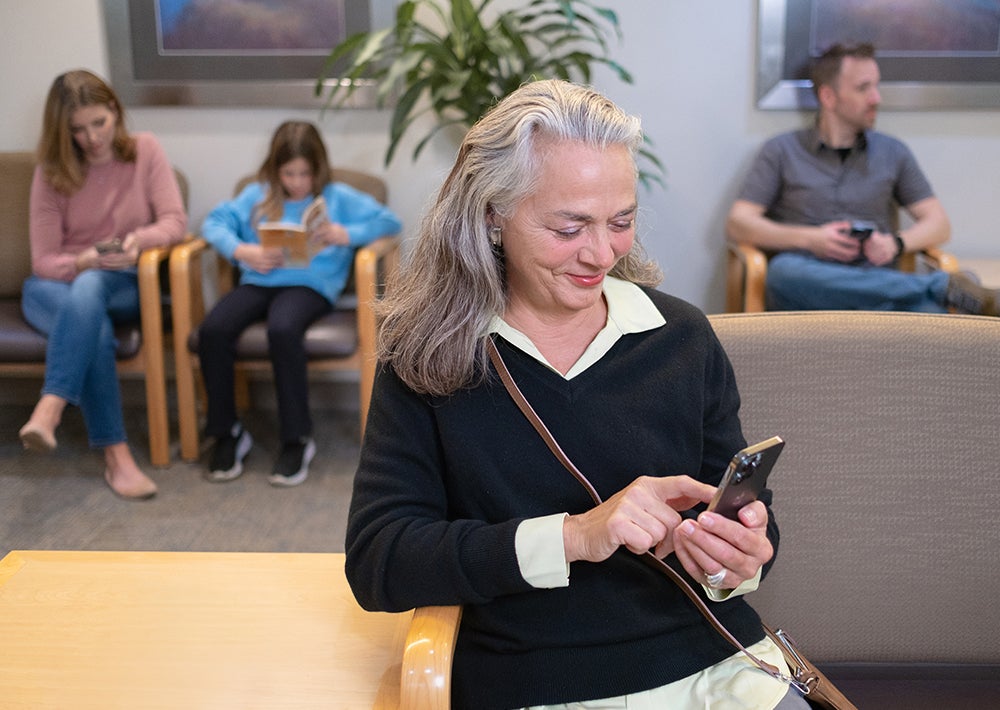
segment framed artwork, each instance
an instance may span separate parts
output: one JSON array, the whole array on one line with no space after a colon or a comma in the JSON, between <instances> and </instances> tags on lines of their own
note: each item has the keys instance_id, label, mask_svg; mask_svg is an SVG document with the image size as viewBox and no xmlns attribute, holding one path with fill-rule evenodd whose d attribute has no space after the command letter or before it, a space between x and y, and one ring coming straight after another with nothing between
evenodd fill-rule
<instances>
[{"instance_id":1,"label":"framed artwork","mask_svg":"<svg viewBox=\"0 0 1000 710\"><path fill-rule=\"evenodd\" d=\"M324 99L314 95L315 82L332 48L352 34L391 24L395 0L148 0L102 0L107 37L111 83L127 105L240 105L321 106ZM351 106L374 106L374 91L356 91Z\"/></svg>"},{"instance_id":2,"label":"framed artwork","mask_svg":"<svg viewBox=\"0 0 1000 710\"><path fill-rule=\"evenodd\" d=\"M808 109L817 106L807 71L811 61L833 43L872 42L875 47L882 78L882 107L892 109L959 109L1000 107L1000 0L758 0L757 107L763 109Z\"/></svg>"}]
</instances>

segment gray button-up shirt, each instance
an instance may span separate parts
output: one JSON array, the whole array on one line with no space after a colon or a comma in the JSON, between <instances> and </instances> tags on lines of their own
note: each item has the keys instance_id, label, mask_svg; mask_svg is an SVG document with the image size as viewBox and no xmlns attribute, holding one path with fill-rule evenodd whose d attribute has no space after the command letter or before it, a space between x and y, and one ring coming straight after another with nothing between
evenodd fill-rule
<instances>
[{"instance_id":1,"label":"gray button-up shirt","mask_svg":"<svg viewBox=\"0 0 1000 710\"><path fill-rule=\"evenodd\" d=\"M782 134L767 141L754 161L738 198L764 206L766 216L782 224L818 225L837 220L864 220L874 222L883 233L896 230L898 207L911 205L933 195L932 189L908 147L898 139L871 130L860 134L854 146L842 158L842 152L822 144L815 127Z\"/></svg>"}]
</instances>

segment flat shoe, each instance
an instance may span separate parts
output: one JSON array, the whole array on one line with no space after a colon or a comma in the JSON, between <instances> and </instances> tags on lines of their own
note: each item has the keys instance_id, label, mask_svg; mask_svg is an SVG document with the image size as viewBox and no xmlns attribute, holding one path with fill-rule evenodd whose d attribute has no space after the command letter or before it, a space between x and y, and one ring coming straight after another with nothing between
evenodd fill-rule
<instances>
[{"instance_id":1,"label":"flat shoe","mask_svg":"<svg viewBox=\"0 0 1000 710\"><path fill-rule=\"evenodd\" d=\"M34 425L29 422L23 426L19 432L20 439L25 449L41 453L49 453L56 449L57 443L53 433Z\"/></svg>"},{"instance_id":2,"label":"flat shoe","mask_svg":"<svg viewBox=\"0 0 1000 710\"><path fill-rule=\"evenodd\" d=\"M104 473L105 480L114 492L119 496L125 499L132 500L143 500L151 498L156 495L157 491L156 485L150 478L143 476L143 480L134 482L130 485L124 486L120 484L116 486L112 481L110 471L106 469Z\"/></svg>"}]
</instances>

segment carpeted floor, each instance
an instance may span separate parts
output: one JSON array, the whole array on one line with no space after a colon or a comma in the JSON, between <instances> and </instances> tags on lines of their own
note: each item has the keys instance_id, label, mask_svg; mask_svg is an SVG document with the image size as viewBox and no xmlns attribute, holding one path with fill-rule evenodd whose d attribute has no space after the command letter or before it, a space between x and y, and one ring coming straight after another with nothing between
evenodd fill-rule
<instances>
[{"instance_id":1,"label":"carpeted floor","mask_svg":"<svg viewBox=\"0 0 1000 710\"><path fill-rule=\"evenodd\" d=\"M0 405L0 558L12 549L50 549L343 552L346 517L359 447L357 409L329 407L329 402L351 402L351 397L312 395L317 451L307 481L297 487L282 490L269 485L266 478L278 450L274 410L264 406L249 413L244 420L255 441L240 478L227 483L209 483L202 478L207 449L198 465L178 461L175 430L172 434L173 465L162 469L149 468L144 409L136 404L126 405L126 421L134 455L159 486L158 496L146 502L124 501L113 494L103 480L103 457L88 448L82 418L77 409L68 410L57 433L59 447L48 457L23 451L16 433L31 413L30 399L17 397ZM339 383L340 388L352 389L356 404L356 383Z\"/></svg>"}]
</instances>

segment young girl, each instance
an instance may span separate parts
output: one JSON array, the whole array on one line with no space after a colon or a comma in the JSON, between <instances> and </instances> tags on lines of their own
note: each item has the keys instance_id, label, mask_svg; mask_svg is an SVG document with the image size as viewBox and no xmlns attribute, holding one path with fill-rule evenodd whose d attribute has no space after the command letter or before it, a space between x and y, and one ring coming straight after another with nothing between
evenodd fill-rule
<instances>
[{"instance_id":1,"label":"young girl","mask_svg":"<svg viewBox=\"0 0 1000 710\"><path fill-rule=\"evenodd\" d=\"M234 388L235 341L250 324L265 319L277 396L281 449L268 480L275 486L294 486L305 480L315 451L308 400L307 363L303 337L309 325L332 309L347 280L355 248L402 228L397 216L370 196L341 183L332 183L326 149L317 128L309 122L288 121L277 128L267 156L258 173L258 181L249 185L234 199L218 205L205 220L202 234L214 248L240 266L240 284L215 305L199 329L199 356L208 398L206 435L216 437L207 478L213 481L229 481L242 474L242 462L252 446L252 438L237 419ZM257 229L262 222L276 221L299 223L306 208L320 195L325 199L329 219L309 237L318 251L304 267L284 263L281 249L262 247Z\"/></svg>"},{"instance_id":2,"label":"young girl","mask_svg":"<svg viewBox=\"0 0 1000 710\"><path fill-rule=\"evenodd\" d=\"M139 468L127 444L115 357L114 322L139 316L139 298L136 265L141 249L175 243L184 237L187 219L173 169L157 139L151 133L131 133L126 129L125 112L115 92L103 79L84 69L64 73L53 80L45 105L42 132L30 199L30 238L33 272L23 285L22 310L27 321L48 337L45 379L40 400L18 435L27 449L45 452L57 447L55 433L67 404L79 405L85 418L91 447L104 449L106 483L121 497L139 499L153 497L157 486ZM110 251L103 248L103 241L117 245Z\"/></svg>"}]
</instances>

